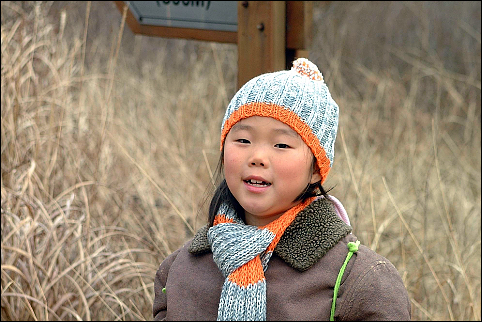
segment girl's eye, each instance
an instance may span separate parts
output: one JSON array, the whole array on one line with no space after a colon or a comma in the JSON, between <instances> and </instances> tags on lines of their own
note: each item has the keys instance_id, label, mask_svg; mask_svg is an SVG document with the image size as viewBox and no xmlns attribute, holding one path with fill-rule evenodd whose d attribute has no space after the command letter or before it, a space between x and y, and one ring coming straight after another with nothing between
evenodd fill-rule
<instances>
[{"instance_id":1,"label":"girl's eye","mask_svg":"<svg viewBox=\"0 0 482 322\"><path fill-rule=\"evenodd\" d=\"M283 149L289 148L290 147L289 145L280 143L281 144L276 144L275 147Z\"/></svg>"},{"instance_id":2,"label":"girl's eye","mask_svg":"<svg viewBox=\"0 0 482 322\"><path fill-rule=\"evenodd\" d=\"M245 144L249 144L251 142L249 140L245 139L238 139L235 141L241 143Z\"/></svg>"}]
</instances>

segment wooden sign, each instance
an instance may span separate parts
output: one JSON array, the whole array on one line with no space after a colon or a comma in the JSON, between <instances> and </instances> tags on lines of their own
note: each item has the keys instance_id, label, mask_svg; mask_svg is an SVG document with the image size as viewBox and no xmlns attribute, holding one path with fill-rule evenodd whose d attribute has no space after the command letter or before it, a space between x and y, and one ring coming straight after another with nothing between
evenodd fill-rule
<instances>
[{"instance_id":1,"label":"wooden sign","mask_svg":"<svg viewBox=\"0 0 482 322\"><path fill-rule=\"evenodd\" d=\"M312 19L312 1L161 1L114 1L119 11L123 12L124 6L128 6L126 22L134 33L151 36L200 40L229 43L236 43L238 47L238 78L237 83L238 89L250 79L261 74L290 68L293 60L300 57L308 58L311 37Z\"/></svg>"},{"instance_id":2,"label":"wooden sign","mask_svg":"<svg viewBox=\"0 0 482 322\"><path fill-rule=\"evenodd\" d=\"M150 25L170 27L228 31L237 32L237 3L233 1L128 1L124 2L129 6L132 13L141 25Z\"/></svg>"},{"instance_id":3,"label":"wooden sign","mask_svg":"<svg viewBox=\"0 0 482 322\"><path fill-rule=\"evenodd\" d=\"M232 1L113 1L122 14L124 6L128 6L126 22L131 30L137 34L170 38L180 38L209 41L231 43L237 43L237 3Z\"/></svg>"}]
</instances>

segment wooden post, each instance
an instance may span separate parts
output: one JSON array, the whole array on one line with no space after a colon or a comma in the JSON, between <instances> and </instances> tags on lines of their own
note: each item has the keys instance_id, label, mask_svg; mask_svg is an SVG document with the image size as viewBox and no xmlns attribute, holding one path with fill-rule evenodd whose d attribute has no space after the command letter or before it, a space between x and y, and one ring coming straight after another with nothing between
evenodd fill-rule
<instances>
[{"instance_id":1,"label":"wooden post","mask_svg":"<svg viewBox=\"0 0 482 322\"><path fill-rule=\"evenodd\" d=\"M286 55L285 51L286 41L286 1L238 1L238 72L237 87L239 88L252 78L264 73L284 70L286 66Z\"/></svg>"},{"instance_id":2,"label":"wooden post","mask_svg":"<svg viewBox=\"0 0 482 322\"><path fill-rule=\"evenodd\" d=\"M313 1L286 1L286 68L289 69L293 60L300 57L309 58L309 50L311 46L312 32Z\"/></svg>"}]
</instances>

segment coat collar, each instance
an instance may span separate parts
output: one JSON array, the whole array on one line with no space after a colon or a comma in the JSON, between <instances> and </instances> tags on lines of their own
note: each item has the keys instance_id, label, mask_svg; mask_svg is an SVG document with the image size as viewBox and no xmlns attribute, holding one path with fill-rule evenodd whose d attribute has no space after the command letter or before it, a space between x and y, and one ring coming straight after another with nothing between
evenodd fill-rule
<instances>
[{"instance_id":1,"label":"coat collar","mask_svg":"<svg viewBox=\"0 0 482 322\"><path fill-rule=\"evenodd\" d=\"M352 228L339 218L336 213L332 202L324 198L319 198L299 213L295 219L286 230L275 248L274 252L290 266L300 271L304 271L308 269L325 255L327 251L337 244L337 242L346 236L351 232ZM190 253L197 255L212 252L208 241L207 234L209 227L205 225L197 231L188 249Z\"/></svg>"}]
</instances>

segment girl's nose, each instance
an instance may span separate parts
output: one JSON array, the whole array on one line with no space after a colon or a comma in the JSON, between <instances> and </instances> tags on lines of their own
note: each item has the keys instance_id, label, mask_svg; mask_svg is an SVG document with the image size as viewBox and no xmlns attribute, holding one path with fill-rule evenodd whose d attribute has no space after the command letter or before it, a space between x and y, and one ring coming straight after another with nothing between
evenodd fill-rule
<instances>
[{"instance_id":1,"label":"girl's nose","mask_svg":"<svg viewBox=\"0 0 482 322\"><path fill-rule=\"evenodd\" d=\"M250 159L249 162L251 166L259 166L264 167L268 165L268 161L265 155L265 153L263 153L262 149L257 149L253 154Z\"/></svg>"},{"instance_id":2,"label":"girl's nose","mask_svg":"<svg viewBox=\"0 0 482 322\"><path fill-rule=\"evenodd\" d=\"M258 161L252 161L251 164L252 166L256 166L258 165L264 167L264 165L265 167L264 162Z\"/></svg>"}]
</instances>

